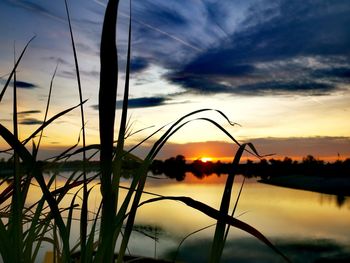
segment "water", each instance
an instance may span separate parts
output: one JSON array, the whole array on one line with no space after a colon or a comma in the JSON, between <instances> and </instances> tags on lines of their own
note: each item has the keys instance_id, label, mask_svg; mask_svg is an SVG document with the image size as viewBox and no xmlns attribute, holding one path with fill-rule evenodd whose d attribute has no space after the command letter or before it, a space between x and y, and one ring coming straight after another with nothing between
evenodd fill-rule
<instances>
[{"instance_id":1,"label":"water","mask_svg":"<svg viewBox=\"0 0 350 263\"><path fill-rule=\"evenodd\" d=\"M253 179L247 179L235 213L236 217L254 227L262 233L294 262L322 262L317 260L330 258L334 259L339 258L350 257L350 203L348 199L340 199L334 196L262 184ZM132 234L129 245L130 254L173 260L181 240L192 232L215 223L216 222L203 214L179 202L171 201L161 201L140 207L137 214L136 225L139 231ZM187 196L207 204L217 209L219 208L225 181L225 176L214 175L199 179L188 173L183 181L179 182L169 179L149 179L144 190L166 196ZM229 236L223 254L223 262L285 262L278 255L255 238L240 230L231 228ZM189 237L184 241L178 251L177 259L183 262L206 262L208 257L215 227L212 226ZM96 181L90 185L96 185L90 194L89 203L89 209L92 213L97 210L96 206L100 201L99 188ZM40 196L40 191L34 185L29 192L27 204L35 203ZM237 176L232 195L232 200L236 200L243 177ZM75 222L73 227L72 244L78 239L79 227L79 222ZM69 206L72 195L67 195L61 203L62 207ZM38 262L42 262L44 255L49 248L44 246L38 258ZM120 190L120 199L125 195L126 190ZM147 236L154 236L158 238L157 242ZM145 194L143 200L153 197ZM59 180L56 188L64 183ZM126 179L124 185L129 184Z\"/></svg>"},{"instance_id":2,"label":"water","mask_svg":"<svg viewBox=\"0 0 350 263\"><path fill-rule=\"evenodd\" d=\"M235 214L238 218L259 230L295 262L313 262L317 259L343 257L348 254L350 242L350 202L346 199L341 202L334 196L261 184L254 179L249 179L245 183L241 197ZM163 231L157 236L161 239L157 245L157 256L171 258L182 238L192 232L216 222L207 216L180 203L172 201L162 201L157 204L151 204L141 208L138 213L138 223L160 227ZM201 180L188 173L185 180L181 182L166 180L149 180L146 190L163 195L178 196L188 196L205 203L217 209L219 208L224 186L225 176L218 177L214 175ZM224 262L283 262L280 257L253 237L239 230L231 228L229 238L224 251ZM180 248L178 258L183 262L206 262L215 227L211 227L188 238ZM154 246L151 240L139 242L136 237L130 247L136 254L141 253L151 257L154 250ZM236 200L242 177L237 177L231 199Z\"/></svg>"}]
</instances>

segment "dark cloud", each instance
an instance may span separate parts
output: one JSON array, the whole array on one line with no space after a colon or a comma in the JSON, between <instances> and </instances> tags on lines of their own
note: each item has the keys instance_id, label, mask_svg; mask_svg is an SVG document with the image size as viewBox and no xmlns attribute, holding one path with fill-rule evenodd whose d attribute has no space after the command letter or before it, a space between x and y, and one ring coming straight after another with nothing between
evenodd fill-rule
<instances>
[{"instance_id":1,"label":"dark cloud","mask_svg":"<svg viewBox=\"0 0 350 263\"><path fill-rule=\"evenodd\" d=\"M39 110L29 110L27 111L23 111L16 113L19 115L26 115L40 113L42 112Z\"/></svg>"},{"instance_id":2,"label":"dark cloud","mask_svg":"<svg viewBox=\"0 0 350 263\"><path fill-rule=\"evenodd\" d=\"M16 87L19 88L26 89L30 89L37 88L37 86L35 84L27 82L21 81L16 81Z\"/></svg>"},{"instance_id":3,"label":"dark cloud","mask_svg":"<svg viewBox=\"0 0 350 263\"><path fill-rule=\"evenodd\" d=\"M346 67L336 67L334 68L326 69L322 69L314 71L313 75L316 77L327 78L331 78L350 79L350 68Z\"/></svg>"},{"instance_id":4,"label":"dark cloud","mask_svg":"<svg viewBox=\"0 0 350 263\"><path fill-rule=\"evenodd\" d=\"M275 94L274 95L291 94L325 95L328 94L336 90L336 86L328 83L323 83L314 81L278 81L256 82L250 84L234 85L225 84L208 77L203 77L196 75L178 75L174 74L172 75L168 75L168 79L172 82L180 86L193 93L205 94L214 93L225 93L250 96L263 95Z\"/></svg>"},{"instance_id":5,"label":"dark cloud","mask_svg":"<svg viewBox=\"0 0 350 263\"><path fill-rule=\"evenodd\" d=\"M251 8L247 17L242 21L240 29L231 34L225 39L194 58L181 68L164 76L173 83L180 85L187 90L204 93L218 92L223 93L236 93L245 95L293 93L306 93L319 95L338 90L334 78L349 79L349 68L336 66L337 62L350 59L350 6L346 0L328 1L317 1L307 0L302 2L298 1L264 1L266 6L258 5ZM293 61L302 58L312 58L319 59L332 58L334 64L328 65L328 69L320 70L311 65L293 64ZM278 62L282 64L272 69L267 66ZM222 24L222 20L214 14L212 19ZM265 68L259 68L259 64L265 64ZM276 80L276 75L284 76Z\"/></svg>"},{"instance_id":6,"label":"dark cloud","mask_svg":"<svg viewBox=\"0 0 350 263\"><path fill-rule=\"evenodd\" d=\"M27 118L25 119L20 121L20 124L25 125L41 125L43 122L37 119L33 118Z\"/></svg>"},{"instance_id":7,"label":"dark cloud","mask_svg":"<svg viewBox=\"0 0 350 263\"><path fill-rule=\"evenodd\" d=\"M128 103L128 107L131 108L138 108L155 107L164 105L167 99L163 97L144 97L142 98L137 98L129 99ZM120 101L117 102L117 106L119 109L122 105L122 102Z\"/></svg>"},{"instance_id":8,"label":"dark cloud","mask_svg":"<svg viewBox=\"0 0 350 263\"><path fill-rule=\"evenodd\" d=\"M137 73L142 71L146 69L149 65L149 64L148 60L140 57L136 57L138 58L132 58L131 61L131 65L130 67L131 73Z\"/></svg>"},{"instance_id":9,"label":"dark cloud","mask_svg":"<svg viewBox=\"0 0 350 263\"><path fill-rule=\"evenodd\" d=\"M328 84L324 83L310 82L295 81L289 82L284 82L272 81L270 82L266 82L242 85L232 89L232 93L247 95L253 95L276 94L289 94L293 93L313 95L324 95L329 93L335 90L335 86Z\"/></svg>"},{"instance_id":10,"label":"dark cloud","mask_svg":"<svg viewBox=\"0 0 350 263\"><path fill-rule=\"evenodd\" d=\"M189 74L191 75L178 74L174 73L176 74L171 74L167 75L168 80L169 80L173 83L178 85L184 88L189 91L196 93L229 93L233 90L228 86L223 84L221 84L209 78L204 77L197 75Z\"/></svg>"},{"instance_id":11,"label":"dark cloud","mask_svg":"<svg viewBox=\"0 0 350 263\"><path fill-rule=\"evenodd\" d=\"M167 100L170 100L165 97L144 97L140 98L133 98L128 100L128 108L142 108L155 107L165 105ZM121 109L123 101L117 101L116 107ZM96 110L98 110L98 105L93 105L92 108Z\"/></svg>"},{"instance_id":12,"label":"dark cloud","mask_svg":"<svg viewBox=\"0 0 350 263\"><path fill-rule=\"evenodd\" d=\"M332 1L317 1L307 0L302 2L298 1L280 1L281 4L269 11L273 13L272 18L261 21L261 10L253 10L250 16L241 24L248 23L253 20L257 23L234 34L226 47L221 47L217 50L216 55L228 55L237 61L258 61L273 60L298 56L321 55L350 55L350 29L348 26L350 22L350 7L347 1L342 0Z\"/></svg>"},{"instance_id":13,"label":"dark cloud","mask_svg":"<svg viewBox=\"0 0 350 263\"><path fill-rule=\"evenodd\" d=\"M205 58L197 60L186 66L183 70L184 72L189 73L209 75L232 76L243 76L248 75L254 71L254 66L245 64L238 64L230 60L222 60L217 63L214 61L209 61Z\"/></svg>"}]
</instances>

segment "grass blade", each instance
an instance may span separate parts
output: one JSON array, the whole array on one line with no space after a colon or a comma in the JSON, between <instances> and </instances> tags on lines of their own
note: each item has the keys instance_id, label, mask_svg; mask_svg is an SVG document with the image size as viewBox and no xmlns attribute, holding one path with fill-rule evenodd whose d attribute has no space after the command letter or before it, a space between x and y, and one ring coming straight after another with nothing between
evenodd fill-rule
<instances>
[{"instance_id":1,"label":"grass blade","mask_svg":"<svg viewBox=\"0 0 350 263\"><path fill-rule=\"evenodd\" d=\"M57 71L58 65L59 64L57 64L51 79L50 84L49 91L45 113L43 123L45 123L47 119L48 112L50 104L51 98L52 89L53 85L53 81L55 77ZM34 158L36 159L38 151L40 147L40 145L42 138L44 129L42 129L40 133L39 139L38 142L35 153L33 153Z\"/></svg>"},{"instance_id":2,"label":"grass blade","mask_svg":"<svg viewBox=\"0 0 350 263\"><path fill-rule=\"evenodd\" d=\"M220 214L228 214L229 209L230 205L231 196L235 175L242 155L247 144L242 144L239 148L235 155L234 159L231 165L230 173L228 175L226 182L225 187L221 201L220 210ZM218 220L216 227L212 246L210 256L209 262L219 262L221 258L222 253L225 242L225 231L226 225L225 221Z\"/></svg>"},{"instance_id":3,"label":"grass blade","mask_svg":"<svg viewBox=\"0 0 350 263\"><path fill-rule=\"evenodd\" d=\"M113 236L109 227L113 226L115 217L115 206L116 196L113 195L113 191L111 183L114 130L116 103L116 99L118 79L118 61L116 41L117 21L117 13L119 4L119 0L109 0L106 8L102 30L100 49L100 77L99 100L99 124L101 149L100 153L101 175L101 184L102 200L103 204L100 231L100 243L97 254L94 260L96 262L112 262L114 250L113 241Z\"/></svg>"},{"instance_id":4,"label":"grass blade","mask_svg":"<svg viewBox=\"0 0 350 263\"><path fill-rule=\"evenodd\" d=\"M129 19L128 40L127 59L125 83L123 104L122 113L122 117L121 119L119 132L118 141L116 152L116 161L115 165L116 170L113 175L112 185L114 186L119 185L119 180L121 173L121 169L124 151L123 152L124 144L124 140L126 127L128 106L129 88L130 63L131 57L130 58L131 51L131 0L129 2ZM133 224L127 224L123 235L121 247L120 246L117 262L122 262L125 254L130 236L132 231ZM115 187L117 191L118 187ZM116 197L118 193L116 191Z\"/></svg>"},{"instance_id":5,"label":"grass blade","mask_svg":"<svg viewBox=\"0 0 350 263\"><path fill-rule=\"evenodd\" d=\"M3 97L10 82L20 62L26 50L30 43L36 36L33 36L27 43L21 53L21 54L17 60L14 67L11 72L5 84L3 89L0 94L0 102L1 102Z\"/></svg>"},{"instance_id":6,"label":"grass blade","mask_svg":"<svg viewBox=\"0 0 350 263\"><path fill-rule=\"evenodd\" d=\"M88 195L87 191L86 172L86 155L85 148L86 144L85 127L84 113L83 102L82 90L81 86L80 75L78 60L75 45L69 12L67 0L65 0L65 7L67 16L70 33L71 41L73 52L77 78L79 94L80 105L81 115L82 135L83 149L83 176L84 180L83 187L83 200L80 218L80 229L81 251L81 263L86 261L85 255L86 257L86 247L87 231L87 227L88 221L87 223Z\"/></svg>"},{"instance_id":7,"label":"grass blade","mask_svg":"<svg viewBox=\"0 0 350 263\"><path fill-rule=\"evenodd\" d=\"M9 219L8 229L12 242L12 248L15 252L15 260L22 263L24 259L22 251L23 247L23 243L22 214L22 204L21 181L21 174L19 170L20 164L18 155L15 150L13 156L14 160L13 164L14 178L14 186L11 204L11 211ZM18 132L17 109L17 88L16 81L17 83L16 74L16 70L14 70L13 75L14 80L13 83L13 130L14 138L18 141ZM15 59L15 48L14 46L14 61Z\"/></svg>"},{"instance_id":8,"label":"grass blade","mask_svg":"<svg viewBox=\"0 0 350 263\"><path fill-rule=\"evenodd\" d=\"M166 197L153 198L146 201L142 202L139 206L146 204L160 201L165 200L170 200L179 201L201 212L214 219L223 221L227 224L244 231L248 233L258 239L273 250L275 252L281 256L286 262L292 262L288 258L271 243L264 235L254 228L248 224L242 221L230 216L226 214L223 214L219 211L203 203L188 197L178 196L164 196Z\"/></svg>"}]
</instances>

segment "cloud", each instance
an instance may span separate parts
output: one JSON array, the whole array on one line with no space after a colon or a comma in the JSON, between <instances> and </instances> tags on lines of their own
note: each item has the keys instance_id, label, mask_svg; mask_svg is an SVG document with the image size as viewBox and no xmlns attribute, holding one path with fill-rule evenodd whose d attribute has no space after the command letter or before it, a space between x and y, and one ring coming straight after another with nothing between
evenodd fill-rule
<instances>
[{"instance_id":1,"label":"cloud","mask_svg":"<svg viewBox=\"0 0 350 263\"><path fill-rule=\"evenodd\" d=\"M167 73L163 77L172 83L182 87L185 91L197 93L222 93L247 95L302 94L328 94L336 91L341 82L348 82L349 71L339 61L349 60L350 54L350 6L346 0L322 1L306 0L302 2L298 1L277 0L215 1L210 0L196 1L177 1L149 0L133 2L132 31L132 40L133 58L131 62L131 73L139 73L153 65L163 67ZM77 43L77 48L86 54L96 54L100 30L100 23L103 16L103 9L97 8L96 1L90 1L86 6L91 17L84 16L86 10L75 12L80 6L72 3L72 13L75 13L74 20L80 23L79 30L85 32ZM49 4L30 1L7 0L6 3L42 14L60 19L65 16L62 8L51 8ZM128 2L120 2L120 18L118 30L118 48L121 70L125 64L125 57L128 16ZM296 64L292 61L299 58L321 60L332 57L333 63L322 69L309 65ZM66 69L58 75L75 79L75 74ZM283 66L261 68L261 64L270 65L277 64L281 62ZM61 61L66 66L68 61ZM94 42L86 41L94 38Z\"/></svg>"},{"instance_id":2,"label":"cloud","mask_svg":"<svg viewBox=\"0 0 350 263\"><path fill-rule=\"evenodd\" d=\"M167 98L163 97L144 97L140 98L137 98L129 99L128 103L128 107L131 108L138 108L155 107L164 105L167 100ZM117 102L117 107L120 108L121 108L122 104L121 100Z\"/></svg>"},{"instance_id":3,"label":"cloud","mask_svg":"<svg viewBox=\"0 0 350 263\"><path fill-rule=\"evenodd\" d=\"M273 7L269 7L264 10L252 10L251 15L242 23L253 24L247 27L233 35L226 48L221 48L217 53L223 55L225 54L237 60L273 60L280 58L315 55L340 55L349 54L350 48L350 30L348 26L350 19L349 15L350 7L346 1L340 0L330 2L306 0L302 3L298 1L280 1L280 5ZM268 10L270 12L262 18L261 16Z\"/></svg>"},{"instance_id":4,"label":"cloud","mask_svg":"<svg viewBox=\"0 0 350 263\"><path fill-rule=\"evenodd\" d=\"M250 96L265 95L275 94L273 95L294 94L321 95L325 95L337 90L336 86L332 84L313 81L292 80L290 81L275 81L255 82L250 84L232 85L218 81L209 77L202 77L194 74L181 76L175 74L167 76L171 82L181 86L189 92L200 94L223 93Z\"/></svg>"},{"instance_id":5,"label":"cloud","mask_svg":"<svg viewBox=\"0 0 350 263\"><path fill-rule=\"evenodd\" d=\"M231 91L230 87L224 84L222 84L211 79L207 77L203 77L196 75L193 74L189 75L183 75L175 73L176 74L168 74L167 77L171 82L178 85L182 87L188 91L201 94L201 93L205 94L212 93L230 93Z\"/></svg>"},{"instance_id":6,"label":"cloud","mask_svg":"<svg viewBox=\"0 0 350 263\"><path fill-rule=\"evenodd\" d=\"M57 73L58 76L71 79L76 79L76 73L75 69L65 69L67 70L62 70Z\"/></svg>"},{"instance_id":7,"label":"cloud","mask_svg":"<svg viewBox=\"0 0 350 263\"><path fill-rule=\"evenodd\" d=\"M209 17L206 11L204 2L200 1L195 2L191 1L172 1L170 6L168 2L160 0L144 1L136 1L133 5L133 15L132 19L133 33L132 38L134 55L148 59L150 64L156 64L168 68L176 68L185 61L202 51L208 46L208 41L211 43L217 34L208 30L210 28L205 26L208 22Z\"/></svg>"},{"instance_id":8,"label":"cloud","mask_svg":"<svg viewBox=\"0 0 350 263\"><path fill-rule=\"evenodd\" d=\"M313 73L315 77L326 78L337 78L341 79L350 80L350 68L348 67L334 67L336 68L323 69L317 70Z\"/></svg>"},{"instance_id":9,"label":"cloud","mask_svg":"<svg viewBox=\"0 0 350 263\"><path fill-rule=\"evenodd\" d=\"M26 89L33 89L39 87L36 84L24 81L20 81L16 80L16 86L17 88ZM1 78L0 79L0 83L4 84L6 83L5 79ZM13 86L14 82L12 80L9 84Z\"/></svg>"},{"instance_id":10,"label":"cloud","mask_svg":"<svg viewBox=\"0 0 350 263\"><path fill-rule=\"evenodd\" d=\"M39 110L29 110L27 111L21 111L16 114L21 115L26 115L40 113L42 112Z\"/></svg>"},{"instance_id":11,"label":"cloud","mask_svg":"<svg viewBox=\"0 0 350 263\"><path fill-rule=\"evenodd\" d=\"M34 12L50 18L60 22L66 23L66 19L65 19L50 11L51 9L46 8L42 5L38 4L37 3L24 0L6 0L6 3L13 6L22 8L26 10Z\"/></svg>"},{"instance_id":12,"label":"cloud","mask_svg":"<svg viewBox=\"0 0 350 263\"><path fill-rule=\"evenodd\" d=\"M147 13L147 16L144 17L143 22L148 23L157 23L157 25L164 25L164 24L172 26L182 27L186 27L188 24L188 19L181 13L181 9L174 9L171 5L163 4L159 1L150 1L146 0L142 5L145 10L140 10L141 6L135 6L136 12L139 11ZM182 3L185 5L187 3Z\"/></svg>"},{"instance_id":13,"label":"cloud","mask_svg":"<svg viewBox=\"0 0 350 263\"><path fill-rule=\"evenodd\" d=\"M57 75L62 77L71 79L76 80L77 77L75 68L73 67L69 67L71 68L65 68L67 69L58 72ZM100 75L100 72L96 70L92 69L87 70L83 69L79 69L80 76L84 76L88 78L90 78L99 79Z\"/></svg>"},{"instance_id":14,"label":"cloud","mask_svg":"<svg viewBox=\"0 0 350 263\"><path fill-rule=\"evenodd\" d=\"M40 120L33 118L28 118L21 120L19 123L23 125L41 125L43 122Z\"/></svg>"},{"instance_id":15,"label":"cloud","mask_svg":"<svg viewBox=\"0 0 350 263\"><path fill-rule=\"evenodd\" d=\"M139 108L145 108L161 106L165 105L166 103L169 99L165 97L142 97L140 98L133 98L128 100L128 108L134 108L132 109ZM122 106L123 101L117 101L116 106L117 108L121 108ZM92 108L96 110L98 110L98 105L93 105Z\"/></svg>"},{"instance_id":16,"label":"cloud","mask_svg":"<svg viewBox=\"0 0 350 263\"><path fill-rule=\"evenodd\" d=\"M201 59L194 61L188 65L183 69L184 72L189 73L209 75L217 76L215 75L226 76L244 76L254 72L254 66L245 64L238 64L233 61L229 60L220 60L219 63L215 63L215 61L207 61L206 58Z\"/></svg>"},{"instance_id":17,"label":"cloud","mask_svg":"<svg viewBox=\"0 0 350 263\"><path fill-rule=\"evenodd\" d=\"M78 42L76 45L77 50L82 53L91 54L99 54L99 50L97 46L86 44L88 43Z\"/></svg>"},{"instance_id":18,"label":"cloud","mask_svg":"<svg viewBox=\"0 0 350 263\"><path fill-rule=\"evenodd\" d=\"M131 73L137 73L142 71L146 69L149 65L149 64L148 60L141 57L131 58L131 63L130 67Z\"/></svg>"},{"instance_id":19,"label":"cloud","mask_svg":"<svg viewBox=\"0 0 350 263\"><path fill-rule=\"evenodd\" d=\"M16 84L17 88L28 89L38 88L37 87L35 84L27 82L21 81L16 81ZM13 83L12 84L13 86Z\"/></svg>"},{"instance_id":20,"label":"cloud","mask_svg":"<svg viewBox=\"0 0 350 263\"><path fill-rule=\"evenodd\" d=\"M327 94L337 90L337 83L342 80L346 82L349 77L349 68L337 66L350 57L350 7L346 1L340 0L330 2L320 1L286 1L264 1L264 4L258 4L251 7L247 16L242 22L237 30L229 34L225 40L220 40L214 45L190 60L180 68L176 69L164 76L171 82L179 85L190 92L211 93L215 92L248 95L275 95L288 93L299 94ZM312 64L297 64L292 62L301 58L305 60L312 59L318 61L329 59L333 62L323 71ZM269 68L258 67L260 64L271 65L277 62L281 63L279 67ZM214 17L219 23L224 24L223 20ZM338 78L336 82L333 78Z\"/></svg>"},{"instance_id":21,"label":"cloud","mask_svg":"<svg viewBox=\"0 0 350 263\"><path fill-rule=\"evenodd\" d=\"M48 61L53 61L59 64L60 65L71 65L71 64L67 62L67 61L62 58L53 56L48 57L44 58L44 59L50 60Z\"/></svg>"},{"instance_id":22,"label":"cloud","mask_svg":"<svg viewBox=\"0 0 350 263\"><path fill-rule=\"evenodd\" d=\"M232 93L247 95L256 95L273 94L277 95L278 94L289 94L293 93L313 95L325 95L331 92L336 89L335 86L328 84L324 83L310 82L297 81L285 82L272 81L270 82L266 82L242 85L232 89Z\"/></svg>"}]
</instances>

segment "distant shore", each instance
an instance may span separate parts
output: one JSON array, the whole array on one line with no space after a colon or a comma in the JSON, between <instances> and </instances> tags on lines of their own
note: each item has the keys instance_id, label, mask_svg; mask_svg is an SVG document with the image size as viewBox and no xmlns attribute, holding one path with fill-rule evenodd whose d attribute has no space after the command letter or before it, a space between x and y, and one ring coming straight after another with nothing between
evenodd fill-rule
<instances>
[{"instance_id":1,"label":"distant shore","mask_svg":"<svg viewBox=\"0 0 350 263\"><path fill-rule=\"evenodd\" d=\"M318 176L296 175L286 175L284 176L278 176L270 177L267 179L262 179L258 181L265 184L266 184L284 187L303 190L311 191L321 193L334 195L341 196L350 196L350 182L349 178L345 177L330 177Z\"/></svg>"},{"instance_id":2,"label":"distant shore","mask_svg":"<svg viewBox=\"0 0 350 263\"><path fill-rule=\"evenodd\" d=\"M339 187L348 186L350 179L350 159L336 161L331 163L316 159L312 155L305 156L301 162L299 162L287 157L283 160L269 159L259 159L257 163L249 160L234 167L230 163L195 160L190 162L182 155L178 155L165 160L154 160L150 167L150 171L155 175L165 175L178 181L185 180L186 172L190 172L200 179L213 174L221 175L230 173L241 174L247 177L255 177L263 179L264 182L277 185L290 186L294 188L307 189L316 189L317 192L324 191L334 193ZM38 164L43 171L82 171L84 167L87 172L100 172L100 165L99 161L90 161L84 164L82 161L63 161L59 162L39 161ZM140 164L139 160L132 158L124 158L122 165L122 176L130 177ZM0 177L12 176L13 166L12 160L6 161L0 159ZM344 188L344 192L348 195L348 190ZM295 175L298 175L296 179Z\"/></svg>"}]
</instances>

